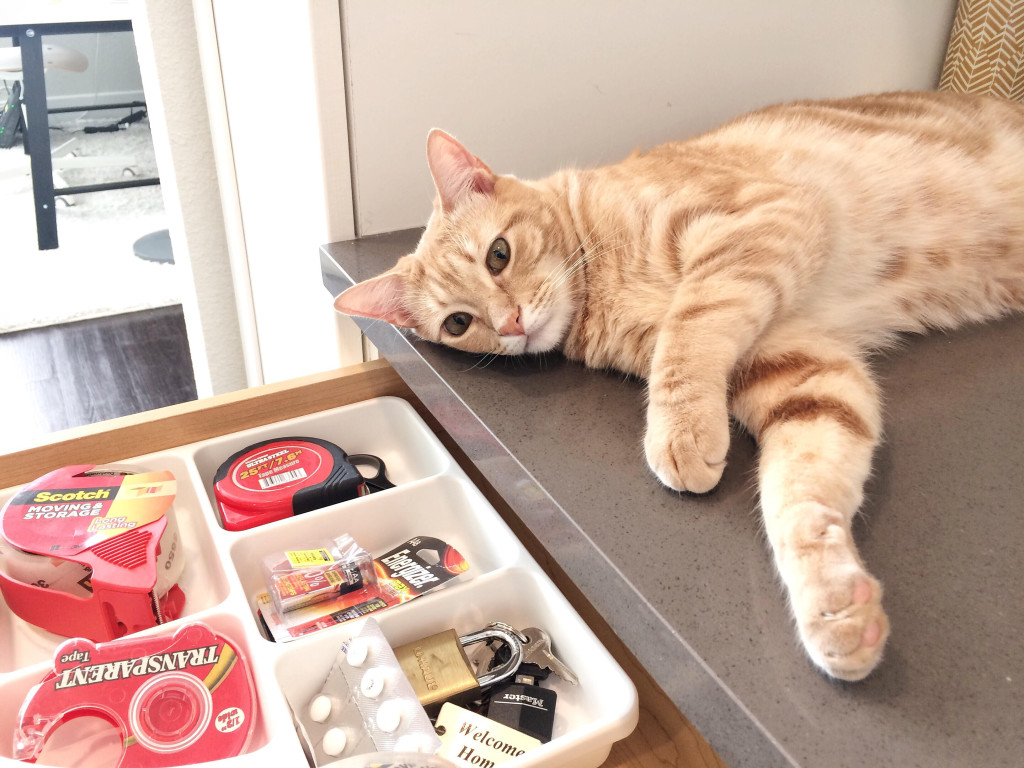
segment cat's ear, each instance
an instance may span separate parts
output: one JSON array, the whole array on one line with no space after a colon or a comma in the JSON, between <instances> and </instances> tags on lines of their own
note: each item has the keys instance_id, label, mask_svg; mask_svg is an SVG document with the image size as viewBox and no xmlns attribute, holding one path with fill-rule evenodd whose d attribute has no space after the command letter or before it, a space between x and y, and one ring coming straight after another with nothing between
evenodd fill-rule
<instances>
[{"instance_id":1,"label":"cat's ear","mask_svg":"<svg viewBox=\"0 0 1024 768\"><path fill-rule=\"evenodd\" d=\"M407 328L415 328L415 323L407 307L407 290L405 280L402 273L394 269L381 275L359 283L339 294L334 301L334 309L345 314L383 320L398 327Z\"/></svg>"},{"instance_id":2,"label":"cat's ear","mask_svg":"<svg viewBox=\"0 0 1024 768\"><path fill-rule=\"evenodd\" d=\"M494 189L495 176L488 166L447 133L435 128L427 136L427 155L429 168L435 184L443 213L450 213L468 194L492 194Z\"/></svg>"}]
</instances>

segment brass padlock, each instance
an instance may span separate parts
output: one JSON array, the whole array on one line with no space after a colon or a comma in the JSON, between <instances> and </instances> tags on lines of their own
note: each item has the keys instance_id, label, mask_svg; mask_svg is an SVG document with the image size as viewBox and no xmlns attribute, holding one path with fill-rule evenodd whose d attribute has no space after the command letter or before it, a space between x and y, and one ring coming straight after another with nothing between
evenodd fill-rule
<instances>
[{"instance_id":1,"label":"brass padlock","mask_svg":"<svg viewBox=\"0 0 1024 768\"><path fill-rule=\"evenodd\" d=\"M446 700L458 703L472 700L480 689L495 685L511 677L522 663L524 651L520 637L504 628L491 627L460 636L453 628L395 648L394 652L421 703L429 713L438 710ZM469 645L497 640L507 643L512 652L508 661L478 678L473 670L464 648Z\"/></svg>"}]
</instances>

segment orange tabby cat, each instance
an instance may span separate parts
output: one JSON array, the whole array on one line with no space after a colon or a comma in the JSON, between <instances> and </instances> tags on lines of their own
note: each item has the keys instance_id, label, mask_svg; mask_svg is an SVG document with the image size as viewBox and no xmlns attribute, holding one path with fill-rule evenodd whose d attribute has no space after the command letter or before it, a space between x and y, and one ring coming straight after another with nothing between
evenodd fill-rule
<instances>
[{"instance_id":1,"label":"orange tabby cat","mask_svg":"<svg viewBox=\"0 0 1024 768\"><path fill-rule=\"evenodd\" d=\"M418 248L389 271L340 294L336 309L414 329L421 337L472 352L515 355L556 349L595 368L617 368L649 380L645 457L662 482L674 489L702 493L716 487L725 466L731 413L759 441L759 489L765 527L805 647L815 665L838 679L861 680L879 663L889 632L880 583L867 572L850 534L882 427L879 396L865 357L900 333L946 328L1024 308L1024 105L990 99L934 93L896 93L852 99L784 105L754 112L697 138L635 153L621 163L593 170L564 170L535 183L497 175L450 136L436 129L429 134L426 155L437 190L436 206Z\"/></svg>"}]
</instances>

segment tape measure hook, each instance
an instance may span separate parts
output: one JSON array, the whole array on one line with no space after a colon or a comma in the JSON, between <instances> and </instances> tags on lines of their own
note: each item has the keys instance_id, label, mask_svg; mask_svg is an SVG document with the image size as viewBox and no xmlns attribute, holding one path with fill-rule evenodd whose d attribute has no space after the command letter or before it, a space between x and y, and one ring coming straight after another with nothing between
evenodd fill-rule
<instances>
[{"instance_id":1,"label":"tape measure hook","mask_svg":"<svg viewBox=\"0 0 1024 768\"><path fill-rule=\"evenodd\" d=\"M349 454L348 461L358 468L362 466L368 466L374 471L374 475L367 475L361 472L367 486L374 492L390 489L396 487L386 476L386 466L382 459L376 456L369 454Z\"/></svg>"}]
</instances>

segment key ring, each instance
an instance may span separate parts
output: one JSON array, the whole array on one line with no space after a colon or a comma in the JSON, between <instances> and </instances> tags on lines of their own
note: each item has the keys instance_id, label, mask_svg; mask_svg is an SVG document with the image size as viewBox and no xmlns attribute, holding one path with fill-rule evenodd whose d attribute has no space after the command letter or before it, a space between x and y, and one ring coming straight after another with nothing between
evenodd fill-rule
<instances>
[{"instance_id":1,"label":"key ring","mask_svg":"<svg viewBox=\"0 0 1024 768\"><path fill-rule=\"evenodd\" d=\"M386 467L384 462L379 457L368 454L350 454L347 458L350 463L358 467L361 465L370 467L375 470L375 474L368 477L364 475L364 481L371 492L376 492L396 487L386 476Z\"/></svg>"},{"instance_id":2,"label":"key ring","mask_svg":"<svg viewBox=\"0 0 1024 768\"><path fill-rule=\"evenodd\" d=\"M495 621L488 624L488 628L492 629L503 630L513 635L525 646L528 642L528 637L523 633L505 622Z\"/></svg>"}]
</instances>

